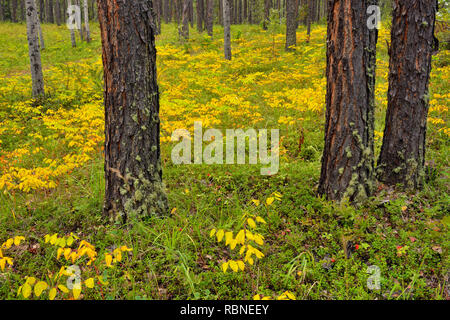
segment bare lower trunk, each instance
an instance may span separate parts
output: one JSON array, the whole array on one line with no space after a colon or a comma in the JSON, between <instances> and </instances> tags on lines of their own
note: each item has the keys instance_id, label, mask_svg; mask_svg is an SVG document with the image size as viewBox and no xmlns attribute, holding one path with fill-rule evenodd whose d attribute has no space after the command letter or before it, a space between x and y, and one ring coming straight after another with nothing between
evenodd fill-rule
<instances>
[{"instance_id":1,"label":"bare lower trunk","mask_svg":"<svg viewBox=\"0 0 450 320\"><path fill-rule=\"evenodd\" d=\"M214 0L205 0L206 2L207 9L206 12L206 27L208 35L212 37L213 35L213 27L214 9Z\"/></svg>"},{"instance_id":2,"label":"bare lower trunk","mask_svg":"<svg viewBox=\"0 0 450 320\"><path fill-rule=\"evenodd\" d=\"M367 26L367 6L377 4L377 0L332 0L330 4L328 15L327 46L327 85L326 106L325 139L322 161L321 173L318 191L329 199L334 200L348 199L352 202L359 202L371 194L373 190L373 161L374 95L377 29L370 30Z\"/></svg>"},{"instance_id":3,"label":"bare lower trunk","mask_svg":"<svg viewBox=\"0 0 450 320\"><path fill-rule=\"evenodd\" d=\"M38 16L36 10L36 6L33 0L26 0L25 4L26 6L27 37L28 41L31 72L32 82L32 96L36 97L44 95L44 86L42 68L41 58L37 35L38 31L37 29Z\"/></svg>"},{"instance_id":4,"label":"bare lower trunk","mask_svg":"<svg viewBox=\"0 0 450 320\"><path fill-rule=\"evenodd\" d=\"M181 32L184 39L189 39L189 12L190 2L193 0L184 0L183 6L182 19L182 27Z\"/></svg>"},{"instance_id":5,"label":"bare lower trunk","mask_svg":"<svg viewBox=\"0 0 450 320\"><path fill-rule=\"evenodd\" d=\"M425 144L428 108L428 89L431 67L431 57L437 43L433 36L437 6L437 0L419 0L415 1L395 0L393 4L389 72L388 106L386 116L384 135L377 171L378 179L389 185L399 184L408 189L414 189L422 187L423 183L425 154Z\"/></svg>"},{"instance_id":6,"label":"bare lower trunk","mask_svg":"<svg viewBox=\"0 0 450 320\"><path fill-rule=\"evenodd\" d=\"M290 50L292 46L296 46L296 21L295 10L296 0L287 0L287 4L286 23L286 43L285 48L286 50Z\"/></svg>"},{"instance_id":7,"label":"bare lower trunk","mask_svg":"<svg viewBox=\"0 0 450 320\"><path fill-rule=\"evenodd\" d=\"M154 16L151 11L153 1L143 0L130 0L124 1L98 0L98 7L103 53L104 80L105 130L105 193L104 214L117 221L138 217L160 216L167 213L168 205L162 178L162 171L160 155L160 136L159 95L157 82Z\"/></svg>"},{"instance_id":8,"label":"bare lower trunk","mask_svg":"<svg viewBox=\"0 0 450 320\"><path fill-rule=\"evenodd\" d=\"M230 23L230 6L229 4L231 0L223 0L223 14L224 34L224 55L225 59L230 60L231 60L231 44Z\"/></svg>"}]
</instances>

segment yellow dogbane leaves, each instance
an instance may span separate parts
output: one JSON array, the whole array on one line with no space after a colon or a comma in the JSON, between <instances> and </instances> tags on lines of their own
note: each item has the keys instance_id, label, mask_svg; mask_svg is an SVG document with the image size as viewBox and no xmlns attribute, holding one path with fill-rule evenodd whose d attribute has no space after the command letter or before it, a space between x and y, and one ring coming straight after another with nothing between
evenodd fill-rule
<instances>
[{"instance_id":1,"label":"yellow dogbane leaves","mask_svg":"<svg viewBox=\"0 0 450 320\"><path fill-rule=\"evenodd\" d=\"M4 255L2 250L7 250L11 248L13 246L19 246L21 242L25 240L25 237L21 236L15 236L14 238L10 238L5 241L0 247L0 271L4 271L7 265L12 267L13 263L13 259Z\"/></svg>"},{"instance_id":2,"label":"yellow dogbane leaves","mask_svg":"<svg viewBox=\"0 0 450 320\"><path fill-rule=\"evenodd\" d=\"M257 246L264 246L264 236L257 231L259 225L266 225L266 220L256 213L244 212L242 219L243 221L243 229L238 230L236 234L232 231L227 231L223 229L212 229L209 234L210 238L215 237L219 244L225 237L225 245L232 251L239 247L239 252L235 255L240 257L240 259L231 259L222 263L221 265L221 269L225 274L229 268L234 272L244 271L246 264L251 265L255 264L255 259L260 259L265 256ZM264 201L267 207L272 205L275 200L280 201L282 196L279 192L274 192ZM261 203L258 199L252 199L251 202L258 209Z\"/></svg>"},{"instance_id":3,"label":"yellow dogbane leaves","mask_svg":"<svg viewBox=\"0 0 450 320\"><path fill-rule=\"evenodd\" d=\"M54 273L49 271L46 281L37 279L34 277L26 277L24 283L17 289L17 297L21 296L26 299L36 298L37 299L46 298L50 300L59 299L72 299L76 300L83 297L83 292L87 289L95 289L96 283L100 286L106 286L110 283L106 279L104 274L99 273L102 268L106 272L105 267L113 267L113 263L124 262L128 255L123 254L134 250L125 245L119 246L110 252L105 252L105 260L97 259L98 254L94 246L85 240L82 240L77 236L72 233L67 236L60 236L56 233L54 234L48 234L44 236L44 243L52 245L56 247L56 259L61 260L62 256L68 263L73 265L59 267L59 271ZM19 244L24 239L22 236L6 240L2 247L8 248L16 243ZM82 274L93 274L93 276L84 278ZM0 257L3 257L0 252Z\"/></svg>"},{"instance_id":4,"label":"yellow dogbane leaves","mask_svg":"<svg viewBox=\"0 0 450 320\"><path fill-rule=\"evenodd\" d=\"M296 300L296 298L294 294L293 294L289 291L285 291L285 292L280 295L281 296L276 297L276 300ZM259 294L258 294L253 297L253 300L272 300L272 297L268 296L263 296Z\"/></svg>"}]
</instances>

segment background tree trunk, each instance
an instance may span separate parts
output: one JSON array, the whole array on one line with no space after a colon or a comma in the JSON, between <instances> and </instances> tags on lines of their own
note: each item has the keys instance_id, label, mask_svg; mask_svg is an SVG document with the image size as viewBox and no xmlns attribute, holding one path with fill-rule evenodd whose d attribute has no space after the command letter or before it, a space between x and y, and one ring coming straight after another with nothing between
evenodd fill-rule
<instances>
[{"instance_id":1,"label":"background tree trunk","mask_svg":"<svg viewBox=\"0 0 450 320\"><path fill-rule=\"evenodd\" d=\"M29 49L29 54L31 71L32 83L32 97L44 96L44 86L42 68L41 58L37 34L38 32L37 27L38 17L35 5L34 0L26 0L26 10L27 32L27 37Z\"/></svg>"},{"instance_id":2,"label":"background tree trunk","mask_svg":"<svg viewBox=\"0 0 450 320\"><path fill-rule=\"evenodd\" d=\"M13 22L17 22L17 0L11 0L11 21Z\"/></svg>"},{"instance_id":3,"label":"background tree trunk","mask_svg":"<svg viewBox=\"0 0 450 320\"><path fill-rule=\"evenodd\" d=\"M190 2L193 0L184 0L183 8L182 25L182 35L186 40L189 39L189 12Z\"/></svg>"},{"instance_id":4,"label":"background tree trunk","mask_svg":"<svg viewBox=\"0 0 450 320\"><path fill-rule=\"evenodd\" d=\"M383 142L378 163L377 173L379 180L389 185L402 184L404 188L420 188L423 184L427 117L429 106L428 99L428 89L431 67L431 57L438 44L433 35L437 8L437 0L419 0L415 1L395 0L393 4L389 72L388 106L386 116Z\"/></svg>"},{"instance_id":5,"label":"background tree trunk","mask_svg":"<svg viewBox=\"0 0 450 320\"><path fill-rule=\"evenodd\" d=\"M369 30L367 26L367 6L373 4L377 4L377 0L332 0L330 4L328 15L327 46L327 84L326 107L325 140L320 178L318 191L330 200L339 200L346 198L353 202L358 202L371 194L373 190L373 144L374 112L374 95L377 29Z\"/></svg>"},{"instance_id":6,"label":"background tree trunk","mask_svg":"<svg viewBox=\"0 0 450 320\"><path fill-rule=\"evenodd\" d=\"M230 60L231 60L231 44L230 23L230 1L232 0L223 0L223 14L224 34L224 55L225 59Z\"/></svg>"},{"instance_id":7,"label":"background tree trunk","mask_svg":"<svg viewBox=\"0 0 450 320\"><path fill-rule=\"evenodd\" d=\"M55 17L56 23L59 27L61 24L61 11L60 0L55 0Z\"/></svg>"},{"instance_id":8,"label":"background tree trunk","mask_svg":"<svg viewBox=\"0 0 450 320\"><path fill-rule=\"evenodd\" d=\"M295 46L296 44L296 21L295 10L296 0L287 0L286 17L286 41L285 50L289 50L291 46Z\"/></svg>"},{"instance_id":9,"label":"background tree trunk","mask_svg":"<svg viewBox=\"0 0 450 320\"><path fill-rule=\"evenodd\" d=\"M160 135L159 98L156 69L156 58L154 18L151 11L152 1L144 0L132 0L122 1L102 0L97 2L103 51L105 122L105 173L106 183L104 213L115 219L163 215L168 211L167 199L162 181L162 171L160 155Z\"/></svg>"},{"instance_id":10,"label":"background tree trunk","mask_svg":"<svg viewBox=\"0 0 450 320\"><path fill-rule=\"evenodd\" d=\"M76 47L76 45L75 32L73 28L71 30L70 28L71 43L72 47ZM72 4L71 0L68 0L68 9Z\"/></svg>"},{"instance_id":11,"label":"background tree trunk","mask_svg":"<svg viewBox=\"0 0 450 320\"><path fill-rule=\"evenodd\" d=\"M202 32L204 29L203 25L204 21L204 0L197 0L197 28L198 32Z\"/></svg>"},{"instance_id":12,"label":"background tree trunk","mask_svg":"<svg viewBox=\"0 0 450 320\"><path fill-rule=\"evenodd\" d=\"M206 0L207 9L206 12L206 27L208 35L212 37L213 35L213 28L214 10L214 0Z\"/></svg>"}]
</instances>

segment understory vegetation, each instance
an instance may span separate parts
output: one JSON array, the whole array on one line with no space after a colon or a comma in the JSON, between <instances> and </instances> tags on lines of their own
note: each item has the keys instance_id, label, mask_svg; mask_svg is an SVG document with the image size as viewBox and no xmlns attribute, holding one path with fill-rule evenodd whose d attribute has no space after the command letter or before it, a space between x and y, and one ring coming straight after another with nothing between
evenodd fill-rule
<instances>
[{"instance_id":1,"label":"understory vegetation","mask_svg":"<svg viewBox=\"0 0 450 320\"><path fill-rule=\"evenodd\" d=\"M165 218L150 218L144 221L128 220L125 226L111 223L102 214L104 190L103 144L104 140L103 75L98 24L91 25L92 42L71 48L67 27L43 24L46 46L42 53L46 98L37 101L30 99L31 84L25 24L0 23L0 299L380 299L449 299L449 207L448 163L450 146L449 91L450 53L442 49L433 59L429 97L430 105L427 134L426 185L421 192L405 193L377 183L375 196L356 207L346 203L336 204L316 196L322 154L326 81L326 25L313 25L309 44L303 25L297 30L297 47L291 52L284 52L285 39L284 30L262 30L260 26L236 25L231 26L233 60L222 59L223 28L215 26L213 39L192 29L190 41L180 41L176 25L162 24L162 34L157 37L157 70L160 93L161 141L164 180L171 210ZM184 128L193 133L193 121L202 121L204 128L280 128L280 168L275 176L261 176L260 165L174 165L171 160L171 136L174 129ZM379 34L377 53L375 148L378 155L382 140L387 99L388 56L386 43L390 37L388 28L383 27ZM370 289L366 283L374 273L368 272L369 265L379 267L380 289ZM71 290L66 284L81 279Z\"/></svg>"}]
</instances>

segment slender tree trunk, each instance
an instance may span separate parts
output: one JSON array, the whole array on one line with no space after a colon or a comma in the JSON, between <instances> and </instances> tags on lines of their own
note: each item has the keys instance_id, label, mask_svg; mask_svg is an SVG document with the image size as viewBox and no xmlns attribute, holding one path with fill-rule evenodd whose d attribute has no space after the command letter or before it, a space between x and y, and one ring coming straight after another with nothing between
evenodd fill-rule
<instances>
[{"instance_id":1,"label":"slender tree trunk","mask_svg":"<svg viewBox=\"0 0 450 320\"><path fill-rule=\"evenodd\" d=\"M183 8L182 27L182 35L186 40L189 39L189 10L190 2L193 0L184 0Z\"/></svg>"},{"instance_id":2,"label":"slender tree trunk","mask_svg":"<svg viewBox=\"0 0 450 320\"><path fill-rule=\"evenodd\" d=\"M48 15L48 22L50 23L54 23L53 5L53 0L47 0L48 6L48 12L47 17Z\"/></svg>"},{"instance_id":3,"label":"slender tree trunk","mask_svg":"<svg viewBox=\"0 0 450 320\"><path fill-rule=\"evenodd\" d=\"M309 43L310 39L311 30L312 16L313 0L308 0L307 5L308 6L307 13L307 41L305 42Z\"/></svg>"},{"instance_id":4,"label":"slender tree trunk","mask_svg":"<svg viewBox=\"0 0 450 320\"><path fill-rule=\"evenodd\" d=\"M286 23L286 43L285 48L288 52L292 46L296 46L296 21L295 10L296 0L287 0L287 4Z\"/></svg>"},{"instance_id":5,"label":"slender tree trunk","mask_svg":"<svg viewBox=\"0 0 450 320\"><path fill-rule=\"evenodd\" d=\"M189 19L190 27L193 28L194 26L194 15L193 0L191 0L189 3Z\"/></svg>"},{"instance_id":6,"label":"slender tree trunk","mask_svg":"<svg viewBox=\"0 0 450 320\"><path fill-rule=\"evenodd\" d=\"M83 29L81 23L80 23L78 31L79 31L80 39L80 41L83 41L84 39L83 33ZM75 0L75 4L80 8L80 13L81 15L81 11L80 0Z\"/></svg>"},{"instance_id":7,"label":"slender tree trunk","mask_svg":"<svg viewBox=\"0 0 450 320\"><path fill-rule=\"evenodd\" d=\"M86 34L86 41L88 44L91 40L90 36L89 19L88 3L87 0L83 0L84 8L84 18Z\"/></svg>"},{"instance_id":8,"label":"slender tree trunk","mask_svg":"<svg viewBox=\"0 0 450 320\"><path fill-rule=\"evenodd\" d=\"M170 11L170 3L169 1L171 0L163 0L164 2L164 17L165 23L169 23L170 21L169 15Z\"/></svg>"},{"instance_id":9,"label":"slender tree trunk","mask_svg":"<svg viewBox=\"0 0 450 320\"><path fill-rule=\"evenodd\" d=\"M55 0L55 17L56 23L59 27L61 24L61 11L60 0Z\"/></svg>"},{"instance_id":10,"label":"slender tree trunk","mask_svg":"<svg viewBox=\"0 0 450 320\"><path fill-rule=\"evenodd\" d=\"M266 30L267 30L269 22L270 22L270 10L272 6L272 1L270 0L264 0L264 16L263 29Z\"/></svg>"},{"instance_id":11,"label":"slender tree trunk","mask_svg":"<svg viewBox=\"0 0 450 320\"><path fill-rule=\"evenodd\" d=\"M431 0L419 0L415 1L395 0L393 4L389 72L388 106L387 110L382 148L378 162L377 173L379 180L389 185L401 184L405 189L415 189L423 187L427 117L429 106L429 94L428 89L431 67L431 56L437 48L437 40L433 37L437 7L437 1Z\"/></svg>"},{"instance_id":12,"label":"slender tree trunk","mask_svg":"<svg viewBox=\"0 0 450 320\"><path fill-rule=\"evenodd\" d=\"M13 22L17 22L17 0L11 0L11 21Z\"/></svg>"},{"instance_id":13,"label":"slender tree trunk","mask_svg":"<svg viewBox=\"0 0 450 320\"><path fill-rule=\"evenodd\" d=\"M219 24L223 26L223 0L218 0L219 5L218 16L219 20Z\"/></svg>"},{"instance_id":14,"label":"slender tree trunk","mask_svg":"<svg viewBox=\"0 0 450 320\"><path fill-rule=\"evenodd\" d=\"M206 27L208 35L212 37L213 35L213 28L214 10L214 0L205 0L206 2L207 7L206 14Z\"/></svg>"},{"instance_id":15,"label":"slender tree trunk","mask_svg":"<svg viewBox=\"0 0 450 320\"><path fill-rule=\"evenodd\" d=\"M198 32L202 32L204 29L203 25L204 21L204 0L197 0L197 28Z\"/></svg>"},{"instance_id":16,"label":"slender tree trunk","mask_svg":"<svg viewBox=\"0 0 450 320\"><path fill-rule=\"evenodd\" d=\"M75 32L73 28L70 29L71 43L72 47L76 47L76 45ZM72 7L72 1L70 0L68 0L68 9L67 9L68 11L71 5Z\"/></svg>"},{"instance_id":17,"label":"slender tree trunk","mask_svg":"<svg viewBox=\"0 0 450 320\"><path fill-rule=\"evenodd\" d=\"M38 11L36 11L36 19L37 29L39 37L40 46L40 50L44 50L45 48L45 44L42 29L41 24L39 20L38 13ZM38 8L37 7L35 0L33 0L34 6L34 8Z\"/></svg>"},{"instance_id":18,"label":"slender tree trunk","mask_svg":"<svg viewBox=\"0 0 450 320\"><path fill-rule=\"evenodd\" d=\"M103 53L104 80L105 128L105 195L104 214L116 220L125 220L132 217L161 216L167 213L168 205L162 178L162 171L160 155L160 138L159 95L157 81L154 17L151 11L153 1L143 0L129 0L125 1L99 0L98 7Z\"/></svg>"},{"instance_id":19,"label":"slender tree trunk","mask_svg":"<svg viewBox=\"0 0 450 320\"><path fill-rule=\"evenodd\" d=\"M44 21L44 19L45 5L44 0L39 0L39 11L38 9L39 14L39 18L41 23L45 22Z\"/></svg>"},{"instance_id":20,"label":"slender tree trunk","mask_svg":"<svg viewBox=\"0 0 450 320\"><path fill-rule=\"evenodd\" d=\"M0 0L0 21L5 21L4 6L4 0Z\"/></svg>"},{"instance_id":21,"label":"slender tree trunk","mask_svg":"<svg viewBox=\"0 0 450 320\"><path fill-rule=\"evenodd\" d=\"M231 43L230 22L230 1L232 0L223 0L223 13L224 35L224 56L226 60L231 60Z\"/></svg>"},{"instance_id":22,"label":"slender tree trunk","mask_svg":"<svg viewBox=\"0 0 450 320\"><path fill-rule=\"evenodd\" d=\"M41 58L37 34L38 33L37 28L38 17L35 5L34 0L26 0L26 7L27 35L29 50L30 65L31 69L32 85L32 97L44 96L44 86L42 68Z\"/></svg>"},{"instance_id":23,"label":"slender tree trunk","mask_svg":"<svg viewBox=\"0 0 450 320\"><path fill-rule=\"evenodd\" d=\"M348 199L352 202L357 203L371 194L373 190L373 161L374 97L377 29L369 30L367 26L367 6L377 4L377 0L331 0L328 15L327 46L327 81L325 139L320 179L318 191L330 200Z\"/></svg>"}]
</instances>

